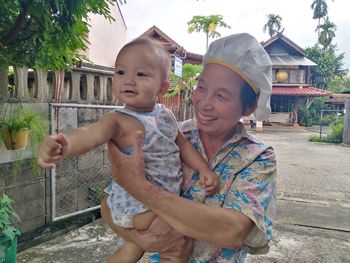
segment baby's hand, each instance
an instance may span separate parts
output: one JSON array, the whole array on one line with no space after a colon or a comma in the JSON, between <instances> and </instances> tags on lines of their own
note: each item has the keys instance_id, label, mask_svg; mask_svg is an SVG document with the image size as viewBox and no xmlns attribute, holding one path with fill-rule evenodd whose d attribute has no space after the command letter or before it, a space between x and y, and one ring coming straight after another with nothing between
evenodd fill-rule
<instances>
[{"instance_id":1,"label":"baby's hand","mask_svg":"<svg viewBox=\"0 0 350 263\"><path fill-rule=\"evenodd\" d=\"M62 160L66 157L68 152L69 144L67 137L63 134L59 134L55 135L51 135L45 138L41 145L40 146L38 158L38 164L43 168L55 168L57 163Z\"/></svg>"},{"instance_id":2,"label":"baby's hand","mask_svg":"<svg viewBox=\"0 0 350 263\"><path fill-rule=\"evenodd\" d=\"M200 172L200 181L201 185L205 188L205 192L209 194L213 194L217 192L219 185L219 179L218 177L212 170L208 169L208 170Z\"/></svg>"}]
</instances>

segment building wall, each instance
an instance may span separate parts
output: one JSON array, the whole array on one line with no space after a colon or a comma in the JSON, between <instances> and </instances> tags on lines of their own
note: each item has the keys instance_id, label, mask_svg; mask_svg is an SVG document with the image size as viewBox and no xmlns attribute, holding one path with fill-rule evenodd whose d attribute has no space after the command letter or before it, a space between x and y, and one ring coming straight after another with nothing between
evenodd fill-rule
<instances>
[{"instance_id":1,"label":"building wall","mask_svg":"<svg viewBox=\"0 0 350 263\"><path fill-rule=\"evenodd\" d=\"M110 8L115 21L110 22L100 15L91 14L89 17L90 19L89 23L91 27L88 37L89 47L85 54L94 64L102 66L110 67L114 67L114 62L117 54L121 48L127 41L127 34L126 36L127 29L122 15L119 8L118 4L116 4Z\"/></svg>"}]
</instances>

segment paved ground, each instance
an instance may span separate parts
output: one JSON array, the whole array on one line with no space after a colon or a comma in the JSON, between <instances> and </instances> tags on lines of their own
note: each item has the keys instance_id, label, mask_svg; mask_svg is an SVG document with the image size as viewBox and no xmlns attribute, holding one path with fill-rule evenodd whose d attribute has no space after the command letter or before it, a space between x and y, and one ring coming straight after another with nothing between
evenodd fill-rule
<instances>
[{"instance_id":1,"label":"paved ground","mask_svg":"<svg viewBox=\"0 0 350 263\"><path fill-rule=\"evenodd\" d=\"M258 133L253 131L252 133L275 148L278 159L278 182L277 223L271 250L268 255L250 256L248 263L343 263L350 262L350 148L336 145L309 143L306 138L313 133L300 128L294 129L282 127L272 127ZM100 263L105 262L105 258L120 245L120 240L116 238L104 224L101 219L58 238L29 249L18 254L17 262L42 263Z\"/></svg>"}]
</instances>

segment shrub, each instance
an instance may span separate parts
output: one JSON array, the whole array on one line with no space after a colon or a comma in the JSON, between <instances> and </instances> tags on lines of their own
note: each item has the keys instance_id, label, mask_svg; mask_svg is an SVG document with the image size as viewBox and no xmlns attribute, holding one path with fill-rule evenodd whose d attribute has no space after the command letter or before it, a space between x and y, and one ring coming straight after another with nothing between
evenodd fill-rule
<instances>
[{"instance_id":1,"label":"shrub","mask_svg":"<svg viewBox=\"0 0 350 263\"><path fill-rule=\"evenodd\" d=\"M316 142L335 143L342 143L343 140L344 124L345 123L339 122L330 126L331 128L331 132L332 133L328 134L320 139L318 135L312 135L309 137L309 141L312 142Z\"/></svg>"}]
</instances>

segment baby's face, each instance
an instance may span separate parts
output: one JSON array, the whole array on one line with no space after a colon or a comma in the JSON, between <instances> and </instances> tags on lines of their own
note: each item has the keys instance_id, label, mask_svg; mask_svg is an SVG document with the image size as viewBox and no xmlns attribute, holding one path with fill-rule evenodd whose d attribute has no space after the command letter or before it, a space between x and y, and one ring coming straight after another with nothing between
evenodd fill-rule
<instances>
[{"instance_id":1,"label":"baby's face","mask_svg":"<svg viewBox=\"0 0 350 263\"><path fill-rule=\"evenodd\" d=\"M160 95L162 83L161 75L161 67L157 61L151 47L140 45L132 45L123 50L117 57L113 79L113 90L115 97L125 103L125 107L136 111L152 111L159 95Z\"/></svg>"}]
</instances>

